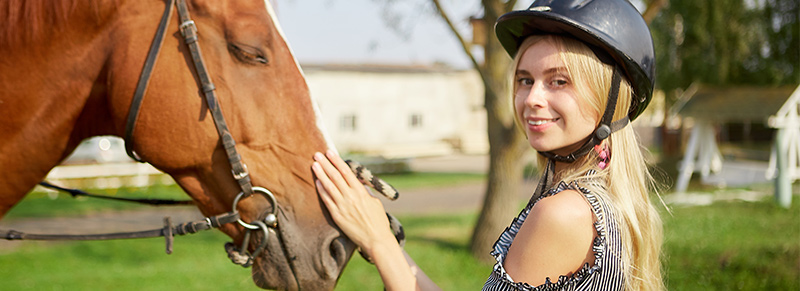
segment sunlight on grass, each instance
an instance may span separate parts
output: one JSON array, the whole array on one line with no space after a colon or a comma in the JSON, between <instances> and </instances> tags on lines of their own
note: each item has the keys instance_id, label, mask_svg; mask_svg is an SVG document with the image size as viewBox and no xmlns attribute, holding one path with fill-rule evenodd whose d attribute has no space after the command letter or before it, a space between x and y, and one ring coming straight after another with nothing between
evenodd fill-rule
<instances>
[{"instance_id":1,"label":"sunlight on grass","mask_svg":"<svg viewBox=\"0 0 800 291\"><path fill-rule=\"evenodd\" d=\"M665 228L665 248L668 286L670 290L800 290L800 209L797 202L789 210L776 206L771 197L761 202L719 202L709 206L673 208L673 217L664 214Z\"/></svg>"},{"instance_id":2,"label":"sunlight on grass","mask_svg":"<svg viewBox=\"0 0 800 291\"><path fill-rule=\"evenodd\" d=\"M211 231L175 238L175 254L165 256L163 238L116 241L44 243L40 242L0 242L0 280L3 290L168 290L173 289L210 290L257 290L250 278L250 270L231 264L223 249L223 244L230 239L218 231ZM708 206L672 207L672 214L662 213L665 230L665 279L669 290L800 290L800 205L796 195L791 209L777 207L771 197L758 202L718 202ZM479 290L491 271L491 265L478 263L468 252L468 242L477 213L462 213L446 215L408 215L398 217L404 225L407 236L406 249L428 275L445 290ZM52 201L47 195L34 193L10 213L12 218L65 216L94 211L114 211L136 206L110 201L75 199L65 196ZM383 285L375 268L355 254L339 281L336 290L381 290ZM403 188L426 187L446 187L456 181L482 181L482 175L440 175L423 182L411 176L387 176L386 180ZM110 190L110 194L141 196L156 194L160 197L181 198L185 196L175 185L146 190L136 189Z\"/></svg>"},{"instance_id":3,"label":"sunlight on grass","mask_svg":"<svg viewBox=\"0 0 800 291\"><path fill-rule=\"evenodd\" d=\"M234 265L227 259L222 246L229 239L219 232L212 231L176 238L174 255L164 255L162 239L65 243L22 242L13 248L0 247L0 281L6 290L63 290L112 289L116 290L169 289L219 290L223 289L256 290L250 279L250 270ZM673 216L664 214L665 227L666 279L669 290L797 290L800 286L800 212L796 202L790 210L777 207L770 200L758 202L728 202L699 207L682 207L673 209ZM468 241L476 215L472 213L452 215L400 216L409 237L405 248L429 276L445 290L473 290L481 288L492 266L479 263L469 255ZM336 290L382 290L382 284L375 268L356 254L344 271Z\"/></svg>"}]
</instances>

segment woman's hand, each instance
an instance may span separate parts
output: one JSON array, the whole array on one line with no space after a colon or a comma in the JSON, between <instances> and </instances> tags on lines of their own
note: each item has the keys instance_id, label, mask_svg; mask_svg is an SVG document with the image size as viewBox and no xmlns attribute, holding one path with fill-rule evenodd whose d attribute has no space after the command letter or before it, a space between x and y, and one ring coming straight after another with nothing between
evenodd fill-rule
<instances>
[{"instance_id":1,"label":"woman's hand","mask_svg":"<svg viewBox=\"0 0 800 291\"><path fill-rule=\"evenodd\" d=\"M342 231L369 256L374 258L373 253L375 247L384 244L392 243L396 244L396 241L390 230L389 224L381 201L371 195L343 160L335 153L329 150L325 155L317 152L314 156L315 161L312 168L317 178L316 184L319 195L329 211L333 219Z\"/></svg>"},{"instance_id":2,"label":"woman's hand","mask_svg":"<svg viewBox=\"0 0 800 291\"><path fill-rule=\"evenodd\" d=\"M372 196L356 177L347 164L335 153L329 150L325 155L317 152L314 156L314 161L312 168L317 178L315 182L319 195L329 211L333 219L339 227L366 255L372 259L382 278L386 290L440 290L416 265L402 250L391 232L385 211L380 200ZM419 287L418 281L425 285Z\"/></svg>"}]
</instances>

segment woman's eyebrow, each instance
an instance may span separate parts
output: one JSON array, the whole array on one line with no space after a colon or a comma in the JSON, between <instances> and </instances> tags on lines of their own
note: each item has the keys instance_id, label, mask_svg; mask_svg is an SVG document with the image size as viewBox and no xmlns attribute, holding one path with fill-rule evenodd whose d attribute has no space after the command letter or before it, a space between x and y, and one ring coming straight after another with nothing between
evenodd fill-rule
<instances>
[{"instance_id":1,"label":"woman's eyebrow","mask_svg":"<svg viewBox=\"0 0 800 291\"><path fill-rule=\"evenodd\" d=\"M547 75L551 74L562 73L567 72L567 71L566 67L554 67L552 68L546 69L543 73ZM515 72L515 75L532 75L528 70L522 69L520 69Z\"/></svg>"},{"instance_id":2,"label":"woman's eyebrow","mask_svg":"<svg viewBox=\"0 0 800 291\"><path fill-rule=\"evenodd\" d=\"M566 67L553 67L555 68L551 68L544 71L545 74L551 74L567 72L567 71Z\"/></svg>"}]
</instances>

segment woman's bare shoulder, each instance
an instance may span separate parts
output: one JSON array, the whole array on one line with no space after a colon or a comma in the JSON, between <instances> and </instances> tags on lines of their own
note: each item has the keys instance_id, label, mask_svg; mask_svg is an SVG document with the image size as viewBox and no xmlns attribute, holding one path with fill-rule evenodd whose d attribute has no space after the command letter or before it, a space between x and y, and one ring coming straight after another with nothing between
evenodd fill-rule
<instances>
[{"instance_id":1,"label":"woman's bare shoulder","mask_svg":"<svg viewBox=\"0 0 800 291\"><path fill-rule=\"evenodd\" d=\"M511 245L505 265L506 271L517 281L526 282L535 286L545 282L545 277L555 281L562 275L568 276L579 269L591 258L592 244L594 237L594 215L590 206L582 194L574 190L565 190L555 195L541 199L533 208Z\"/></svg>"},{"instance_id":2,"label":"woman's bare shoulder","mask_svg":"<svg viewBox=\"0 0 800 291\"><path fill-rule=\"evenodd\" d=\"M583 194L575 190L568 189L551 196L542 199L531 209L530 219L539 223L552 224L546 226L554 227L561 226L566 227L579 226L587 222L592 222L594 217L592 209Z\"/></svg>"}]
</instances>

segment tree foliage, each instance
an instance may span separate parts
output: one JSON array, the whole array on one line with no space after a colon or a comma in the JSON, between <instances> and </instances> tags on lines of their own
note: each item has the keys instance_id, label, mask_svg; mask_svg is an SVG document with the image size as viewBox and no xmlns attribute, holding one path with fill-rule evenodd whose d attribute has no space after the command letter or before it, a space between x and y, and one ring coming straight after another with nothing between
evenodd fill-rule
<instances>
[{"instance_id":1,"label":"tree foliage","mask_svg":"<svg viewBox=\"0 0 800 291\"><path fill-rule=\"evenodd\" d=\"M694 82L716 85L765 85L796 84L800 79L800 31L798 27L800 23L800 6L797 0L711 0L707 1L685 0L671 0L651 25L657 56L657 81L659 86L667 91L678 88L685 88Z\"/></svg>"}]
</instances>

